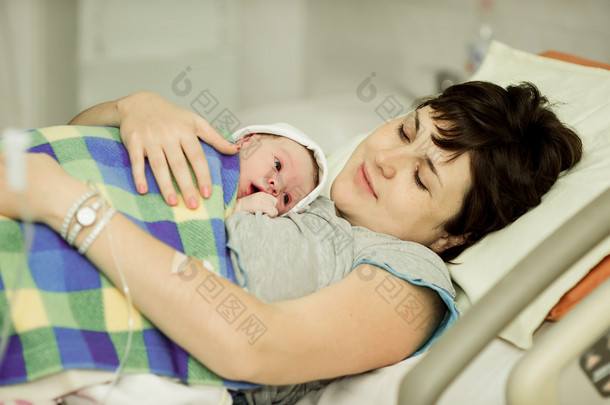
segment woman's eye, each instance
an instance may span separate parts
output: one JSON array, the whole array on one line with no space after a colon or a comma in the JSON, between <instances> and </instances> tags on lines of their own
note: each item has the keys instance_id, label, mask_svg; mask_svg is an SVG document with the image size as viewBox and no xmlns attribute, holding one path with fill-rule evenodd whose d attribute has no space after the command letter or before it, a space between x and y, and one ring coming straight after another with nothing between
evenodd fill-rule
<instances>
[{"instance_id":1,"label":"woman's eye","mask_svg":"<svg viewBox=\"0 0 610 405\"><path fill-rule=\"evenodd\" d=\"M410 138L408 136L405 131L404 124L405 123L402 123L398 126L397 131L398 136L405 140L405 141L410 142Z\"/></svg>"},{"instance_id":2,"label":"woman's eye","mask_svg":"<svg viewBox=\"0 0 610 405\"><path fill-rule=\"evenodd\" d=\"M427 187L423 184L419 175L419 169L416 169L414 173L414 179L417 186L418 187L424 191L428 191Z\"/></svg>"},{"instance_id":3,"label":"woman's eye","mask_svg":"<svg viewBox=\"0 0 610 405\"><path fill-rule=\"evenodd\" d=\"M274 164L277 171L280 171L281 169L281 164L277 158L274 158Z\"/></svg>"}]
</instances>

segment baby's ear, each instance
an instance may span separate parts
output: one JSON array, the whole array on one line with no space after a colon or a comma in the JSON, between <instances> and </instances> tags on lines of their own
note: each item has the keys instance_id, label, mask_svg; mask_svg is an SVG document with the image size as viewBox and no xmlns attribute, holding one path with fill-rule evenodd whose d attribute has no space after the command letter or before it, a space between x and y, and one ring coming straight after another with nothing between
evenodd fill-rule
<instances>
[{"instance_id":1,"label":"baby's ear","mask_svg":"<svg viewBox=\"0 0 610 405\"><path fill-rule=\"evenodd\" d=\"M260 135L255 133L251 133L253 134L248 134L237 140L235 143L243 149L249 145L252 145L257 143L260 139Z\"/></svg>"}]
</instances>

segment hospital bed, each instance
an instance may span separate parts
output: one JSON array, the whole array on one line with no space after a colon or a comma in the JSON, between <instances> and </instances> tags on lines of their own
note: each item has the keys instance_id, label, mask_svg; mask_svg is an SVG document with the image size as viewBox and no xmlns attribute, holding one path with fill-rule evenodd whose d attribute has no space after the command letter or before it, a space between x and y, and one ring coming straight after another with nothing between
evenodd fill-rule
<instances>
[{"instance_id":1,"label":"hospital bed","mask_svg":"<svg viewBox=\"0 0 610 405\"><path fill-rule=\"evenodd\" d=\"M378 370L337 380L318 392L311 393L299 401L298 405L404 404L536 404L568 403L599 404L610 403L610 284L607 257L610 251L610 70L581 66L590 62L571 58L571 62L557 61L570 56L556 53L546 54L556 59L526 53L496 42L473 79L488 80L504 85L526 80L534 82L555 105L559 117L574 128L583 137L584 157L577 167L559 180L543 200L542 204L505 229L490 235L460 256L450 270L458 291L458 305L464 315L429 352ZM28 398L36 403L54 403L53 399L61 395L67 404L92 404L104 399L110 404L192 404L231 404L231 398L223 387L190 387L153 375L124 376L107 397L107 383L113 373L89 371L69 371L8 390L0 390L0 398ZM329 156L330 174L336 174L365 133L348 141ZM556 323L546 320L548 312L561 311L569 293L576 293L578 305ZM598 285L591 293L579 293L585 285Z\"/></svg>"}]
</instances>

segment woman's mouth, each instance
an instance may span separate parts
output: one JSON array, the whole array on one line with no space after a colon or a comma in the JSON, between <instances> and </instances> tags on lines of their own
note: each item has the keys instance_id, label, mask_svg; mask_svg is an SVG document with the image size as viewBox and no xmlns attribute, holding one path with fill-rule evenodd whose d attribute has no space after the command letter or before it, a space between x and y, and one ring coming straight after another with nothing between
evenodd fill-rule
<instances>
[{"instance_id":1,"label":"woman's mouth","mask_svg":"<svg viewBox=\"0 0 610 405\"><path fill-rule=\"evenodd\" d=\"M356 172L356 181L366 192L370 194L377 199L377 196L372 185L364 164L363 162L358 168Z\"/></svg>"}]
</instances>

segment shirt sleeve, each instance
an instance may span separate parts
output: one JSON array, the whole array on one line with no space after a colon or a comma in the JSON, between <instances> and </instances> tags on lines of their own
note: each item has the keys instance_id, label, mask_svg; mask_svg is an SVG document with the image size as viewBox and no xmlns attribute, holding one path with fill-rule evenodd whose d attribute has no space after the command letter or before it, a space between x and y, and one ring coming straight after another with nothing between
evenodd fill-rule
<instances>
[{"instance_id":1,"label":"shirt sleeve","mask_svg":"<svg viewBox=\"0 0 610 405\"><path fill-rule=\"evenodd\" d=\"M355 248L353 268L363 263L373 264L412 284L430 288L438 294L446 306L447 310L444 318L431 337L418 350L414 356L428 349L459 317L455 299L455 290L450 277L448 269L440 257L424 246L415 243L403 241L388 235L378 234L361 227L354 227ZM403 306L397 309L402 316L412 320L418 318L417 306L409 305L406 301ZM379 284L378 291L382 294L398 294L391 290L398 287L387 280L385 285Z\"/></svg>"}]
</instances>

